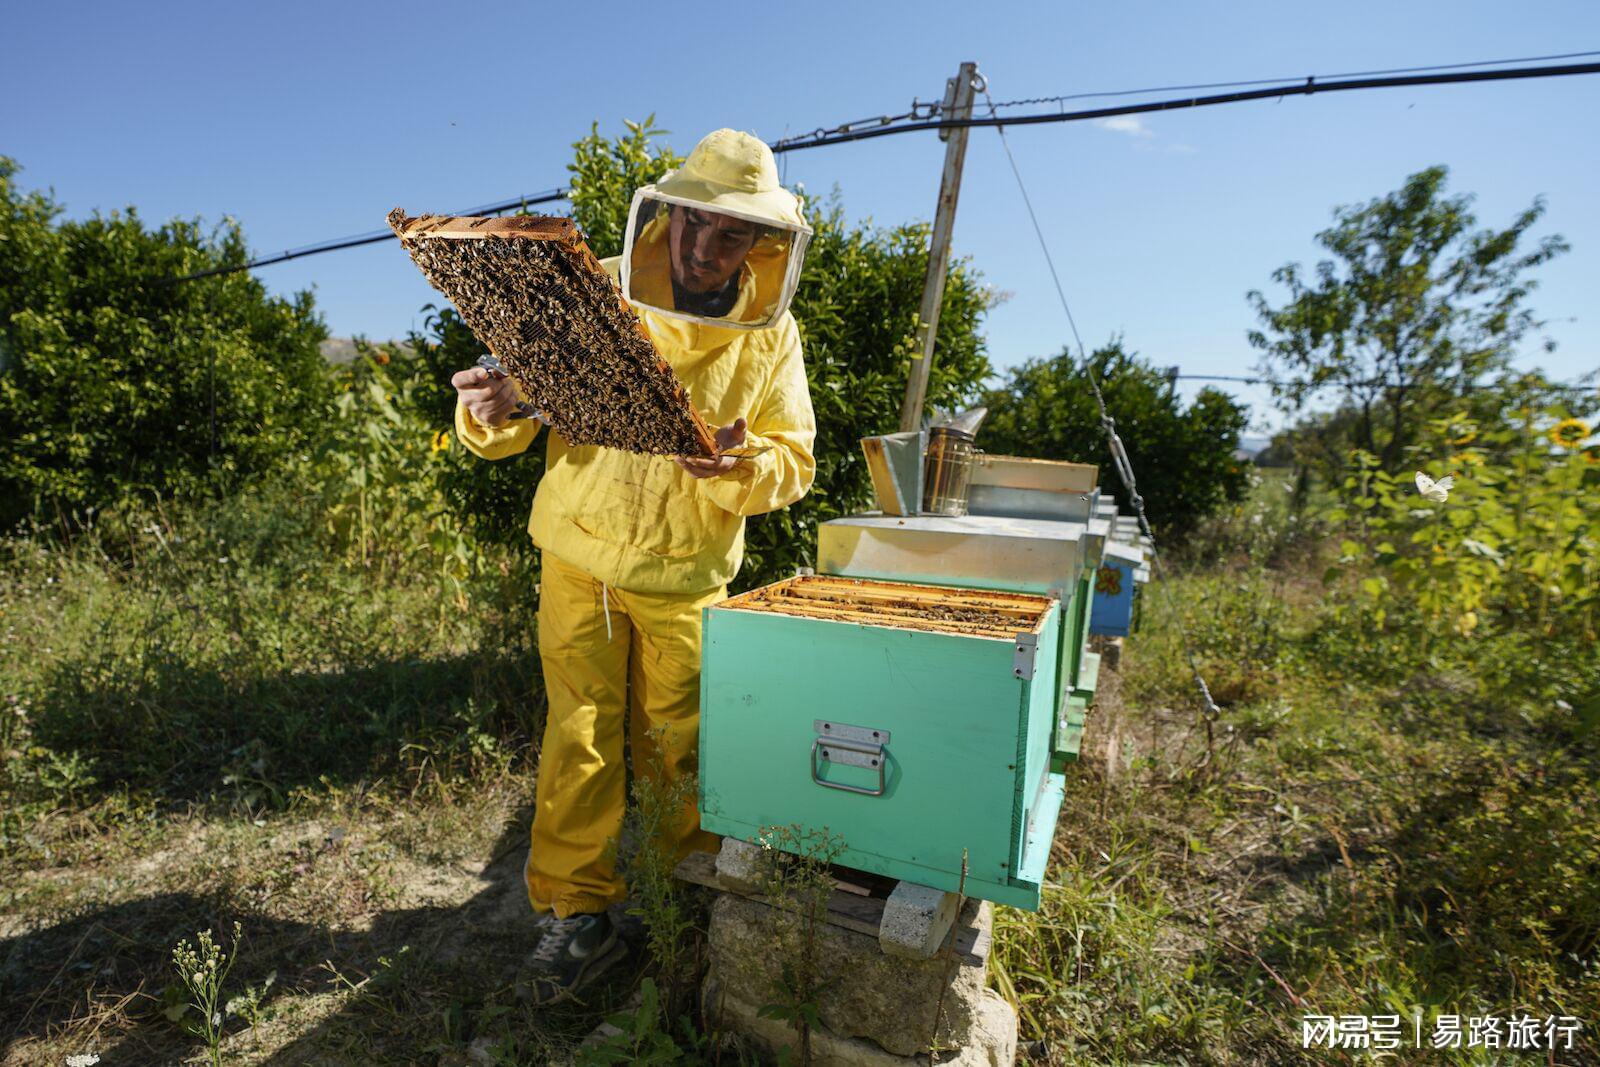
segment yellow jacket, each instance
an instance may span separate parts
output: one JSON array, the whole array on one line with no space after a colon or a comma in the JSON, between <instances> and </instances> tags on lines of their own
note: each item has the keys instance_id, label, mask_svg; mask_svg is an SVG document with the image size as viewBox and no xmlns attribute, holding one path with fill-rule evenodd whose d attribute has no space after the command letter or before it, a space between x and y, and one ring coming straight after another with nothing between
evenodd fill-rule
<instances>
[{"instance_id":1,"label":"yellow jacket","mask_svg":"<svg viewBox=\"0 0 1600 1067\"><path fill-rule=\"evenodd\" d=\"M639 315L656 347L683 382L693 403L713 427L732 424L739 416L747 419L746 447L774 446L723 475L695 480L669 457L638 455L596 445L570 446L555 432L548 435L546 467L535 494L528 531L540 549L616 588L641 593L696 593L727 584L739 570L743 555L744 517L776 510L800 499L813 484L815 423L796 323L788 311L766 330L732 330L671 319L640 308ZM480 424L458 403L454 420L459 439L471 452L490 461L521 453L533 442L541 424L519 419L491 429ZM617 258L602 263L615 277Z\"/></svg>"}]
</instances>

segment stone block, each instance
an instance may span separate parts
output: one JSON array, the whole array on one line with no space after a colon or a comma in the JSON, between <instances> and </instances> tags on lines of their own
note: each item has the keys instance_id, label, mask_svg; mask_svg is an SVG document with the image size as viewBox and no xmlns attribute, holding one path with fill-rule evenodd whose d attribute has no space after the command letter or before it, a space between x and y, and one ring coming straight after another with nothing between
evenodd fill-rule
<instances>
[{"instance_id":1,"label":"stone block","mask_svg":"<svg viewBox=\"0 0 1600 1067\"><path fill-rule=\"evenodd\" d=\"M903 881L898 883L886 902L879 931L880 946L885 953L911 959L929 959L943 946L956 917L957 899L955 894Z\"/></svg>"},{"instance_id":2,"label":"stone block","mask_svg":"<svg viewBox=\"0 0 1600 1067\"><path fill-rule=\"evenodd\" d=\"M763 890L764 869L763 864L764 850L754 844L731 837L724 837L716 859L716 870L718 879L727 890L734 892L760 894Z\"/></svg>"},{"instance_id":3,"label":"stone block","mask_svg":"<svg viewBox=\"0 0 1600 1067\"><path fill-rule=\"evenodd\" d=\"M928 1049L943 987L941 1042L963 1047L977 1023L983 1001L987 957L958 953L953 964L940 954L926 960L887 955L875 937L823 923L818 932L824 979L817 1003L820 1019L839 1038L864 1038L899 1056L910 1055ZM771 908L764 904L725 894L713 904L709 933L711 975L726 989L736 991L741 1001L758 1006L771 1002L783 962L774 956ZM992 904L970 900L958 921L982 944L987 945L993 922Z\"/></svg>"},{"instance_id":4,"label":"stone block","mask_svg":"<svg viewBox=\"0 0 1600 1067\"><path fill-rule=\"evenodd\" d=\"M941 1067L1012 1067L1017 1053L1017 1019L1010 1005L994 991L984 990L966 1044L935 1055L933 1062ZM791 1049L791 1060L799 1040L787 1021L760 1016L758 1007L726 992L712 976L704 986L707 1019L721 1029L744 1036L766 1063L776 1062L782 1049ZM894 1055L870 1040L841 1036L824 1026L811 1034L811 1050L815 1067L908 1067L927 1063L926 1054L911 1056Z\"/></svg>"}]
</instances>

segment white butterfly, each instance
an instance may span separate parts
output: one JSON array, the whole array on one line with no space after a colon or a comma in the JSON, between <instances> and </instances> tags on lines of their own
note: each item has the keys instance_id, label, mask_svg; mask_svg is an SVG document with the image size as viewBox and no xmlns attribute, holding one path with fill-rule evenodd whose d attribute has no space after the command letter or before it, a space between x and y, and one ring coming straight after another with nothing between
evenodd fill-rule
<instances>
[{"instance_id":1,"label":"white butterfly","mask_svg":"<svg viewBox=\"0 0 1600 1067\"><path fill-rule=\"evenodd\" d=\"M1447 500L1449 491L1453 488L1453 476L1448 476L1436 481L1421 472L1416 472L1416 483L1419 493L1427 500L1437 503L1442 503Z\"/></svg>"}]
</instances>

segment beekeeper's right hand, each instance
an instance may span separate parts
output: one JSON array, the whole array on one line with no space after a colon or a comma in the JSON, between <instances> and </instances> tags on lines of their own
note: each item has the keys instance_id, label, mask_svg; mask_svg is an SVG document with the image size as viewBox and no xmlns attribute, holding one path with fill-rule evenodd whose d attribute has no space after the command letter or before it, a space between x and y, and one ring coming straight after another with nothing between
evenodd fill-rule
<instances>
[{"instance_id":1,"label":"beekeeper's right hand","mask_svg":"<svg viewBox=\"0 0 1600 1067\"><path fill-rule=\"evenodd\" d=\"M519 397L514 381L508 377L497 376L484 367L475 366L455 373L450 380L463 406L479 424L489 428L500 427L517 408Z\"/></svg>"}]
</instances>

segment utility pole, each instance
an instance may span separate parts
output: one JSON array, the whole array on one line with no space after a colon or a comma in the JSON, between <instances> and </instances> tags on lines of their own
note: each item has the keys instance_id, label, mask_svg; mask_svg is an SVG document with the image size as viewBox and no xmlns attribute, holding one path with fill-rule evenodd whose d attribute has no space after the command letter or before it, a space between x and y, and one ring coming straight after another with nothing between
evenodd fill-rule
<instances>
[{"instance_id":1,"label":"utility pole","mask_svg":"<svg viewBox=\"0 0 1600 1067\"><path fill-rule=\"evenodd\" d=\"M912 361L900 421L900 431L914 431L920 428L936 339L936 335L969 128L941 129L940 136L947 144L939 195L930 242L930 257L919 314L916 357ZM957 77L948 80L940 119L966 119L971 117L975 91L982 84L976 62L961 63Z\"/></svg>"}]
</instances>

